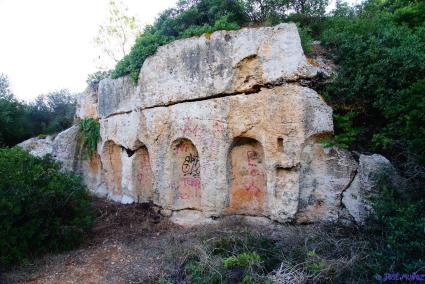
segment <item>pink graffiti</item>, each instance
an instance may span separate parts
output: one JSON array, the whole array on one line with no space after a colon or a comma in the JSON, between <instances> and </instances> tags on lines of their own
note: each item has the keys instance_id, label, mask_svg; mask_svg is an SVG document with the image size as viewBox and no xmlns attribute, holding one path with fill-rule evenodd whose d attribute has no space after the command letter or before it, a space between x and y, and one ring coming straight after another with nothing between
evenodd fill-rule
<instances>
[{"instance_id":1,"label":"pink graffiti","mask_svg":"<svg viewBox=\"0 0 425 284\"><path fill-rule=\"evenodd\" d=\"M215 134L222 134L224 131L224 126L217 121L215 121L213 125L213 130Z\"/></svg>"},{"instance_id":2,"label":"pink graffiti","mask_svg":"<svg viewBox=\"0 0 425 284\"><path fill-rule=\"evenodd\" d=\"M179 143L181 144L178 144L175 151L177 155L178 154L183 152L187 152L188 150L188 144L184 143Z\"/></svg>"},{"instance_id":3,"label":"pink graffiti","mask_svg":"<svg viewBox=\"0 0 425 284\"><path fill-rule=\"evenodd\" d=\"M247 151L247 154L248 166L256 166L256 163L254 162L257 157L257 152L253 151Z\"/></svg>"},{"instance_id":4,"label":"pink graffiti","mask_svg":"<svg viewBox=\"0 0 425 284\"><path fill-rule=\"evenodd\" d=\"M250 176L254 177L256 176L260 176L261 174L257 169L253 168L249 171Z\"/></svg>"},{"instance_id":5,"label":"pink graffiti","mask_svg":"<svg viewBox=\"0 0 425 284\"><path fill-rule=\"evenodd\" d=\"M179 183L173 182L171 185L172 190L178 192L178 199L182 199L186 200L190 199L192 195L191 194L186 192L182 192L183 190L181 187L185 188L190 187L196 189L193 191L195 196L193 197L197 198L200 197L200 180L195 178L189 177L182 177Z\"/></svg>"},{"instance_id":6,"label":"pink graffiti","mask_svg":"<svg viewBox=\"0 0 425 284\"><path fill-rule=\"evenodd\" d=\"M188 186L196 189L200 189L200 182L199 178L194 178L192 177L186 176L181 178L181 182L182 182L184 186Z\"/></svg>"},{"instance_id":7,"label":"pink graffiti","mask_svg":"<svg viewBox=\"0 0 425 284\"><path fill-rule=\"evenodd\" d=\"M257 186L255 185L254 181L250 181L252 182L248 184L244 184L243 186L246 191L251 191L251 190L253 191L255 196L258 197L258 196L261 192L261 189Z\"/></svg>"},{"instance_id":8,"label":"pink graffiti","mask_svg":"<svg viewBox=\"0 0 425 284\"><path fill-rule=\"evenodd\" d=\"M141 183L143 183L144 179L144 175L143 172L140 172L137 176L138 181Z\"/></svg>"},{"instance_id":9,"label":"pink graffiti","mask_svg":"<svg viewBox=\"0 0 425 284\"><path fill-rule=\"evenodd\" d=\"M208 141L207 143L210 153L210 155L214 157L215 156L217 155L218 149L218 144L216 142L212 141Z\"/></svg>"},{"instance_id":10,"label":"pink graffiti","mask_svg":"<svg viewBox=\"0 0 425 284\"><path fill-rule=\"evenodd\" d=\"M149 160L147 156L145 155L144 154L141 158L141 167L140 171L137 176L138 181L141 183L142 183L147 180L147 175L144 174L150 171Z\"/></svg>"},{"instance_id":11,"label":"pink graffiti","mask_svg":"<svg viewBox=\"0 0 425 284\"><path fill-rule=\"evenodd\" d=\"M179 197L177 198L182 199L186 200L190 198L189 194L185 193L181 193Z\"/></svg>"},{"instance_id":12,"label":"pink graffiti","mask_svg":"<svg viewBox=\"0 0 425 284\"><path fill-rule=\"evenodd\" d=\"M197 124L194 128L192 125L191 120L189 117L186 117L182 120L184 120L184 127L180 129L182 131L183 135L192 134L193 136L197 136L198 131L198 127Z\"/></svg>"}]
</instances>

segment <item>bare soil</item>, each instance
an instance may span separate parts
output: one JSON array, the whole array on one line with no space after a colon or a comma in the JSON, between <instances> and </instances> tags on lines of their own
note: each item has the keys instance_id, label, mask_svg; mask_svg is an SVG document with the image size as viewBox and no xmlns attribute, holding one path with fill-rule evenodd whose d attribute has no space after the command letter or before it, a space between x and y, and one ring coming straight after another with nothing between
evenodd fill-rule
<instances>
[{"instance_id":1,"label":"bare soil","mask_svg":"<svg viewBox=\"0 0 425 284\"><path fill-rule=\"evenodd\" d=\"M168 219L158 214L158 209L148 204L140 204L124 205L102 200L97 200L94 205L98 213L94 226L86 242L79 249L60 254L46 255L22 266L16 267L3 275L4 280L0 279L0 284L7 283L41 283L45 284L54 283L154 283L159 279L172 279L177 283L187 283L182 277L182 270L188 255L198 248L202 246L202 242L208 239L217 238L225 234L237 234L248 228L263 233L267 231L275 238L287 243L288 249L292 246L291 242L299 242L300 247L311 238L321 239L323 232L315 226L267 225L267 226L242 223L237 219L229 219L218 224L188 228L184 228L171 223Z\"/></svg>"}]
</instances>

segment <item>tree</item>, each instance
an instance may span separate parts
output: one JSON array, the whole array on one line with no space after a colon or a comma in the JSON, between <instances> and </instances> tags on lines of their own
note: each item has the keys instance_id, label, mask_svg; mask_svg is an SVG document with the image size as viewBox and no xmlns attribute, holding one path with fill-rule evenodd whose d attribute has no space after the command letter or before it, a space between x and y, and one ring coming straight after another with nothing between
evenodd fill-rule
<instances>
[{"instance_id":1,"label":"tree","mask_svg":"<svg viewBox=\"0 0 425 284\"><path fill-rule=\"evenodd\" d=\"M122 2L118 2L114 0L109 0L109 15L106 24L99 26L98 33L94 39L95 45L100 48L102 54L98 58L100 65L100 69L110 69L129 52L141 30L140 25L134 16L128 16L128 9Z\"/></svg>"},{"instance_id":2,"label":"tree","mask_svg":"<svg viewBox=\"0 0 425 284\"><path fill-rule=\"evenodd\" d=\"M290 0L246 0L245 2L246 8L246 12L249 16L251 22L260 23L266 22L270 22L273 24L278 21L284 18L287 11L290 5Z\"/></svg>"},{"instance_id":3,"label":"tree","mask_svg":"<svg viewBox=\"0 0 425 284\"><path fill-rule=\"evenodd\" d=\"M61 90L54 91L45 95L39 95L33 103L28 106L28 113L29 119L28 123L33 131L32 135L45 134L50 134L58 132L72 126L73 120L75 114L76 102L75 96L71 94L69 90L63 89Z\"/></svg>"},{"instance_id":4,"label":"tree","mask_svg":"<svg viewBox=\"0 0 425 284\"><path fill-rule=\"evenodd\" d=\"M25 109L23 105L15 98L9 87L9 83L8 79L6 75L0 73L0 146L11 146L17 143L27 134L27 130L25 127Z\"/></svg>"},{"instance_id":5,"label":"tree","mask_svg":"<svg viewBox=\"0 0 425 284\"><path fill-rule=\"evenodd\" d=\"M5 98L10 96L11 94L11 90L10 92L8 77L5 75L1 73L0 74L0 98Z\"/></svg>"},{"instance_id":6,"label":"tree","mask_svg":"<svg viewBox=\"0 0 425 284\"><path fill-rule=\"evenodd\" d=\"M294 1L294 5L295 11L302 14L306 16L314 16L319 17L324 15L326 11L326 7L328 6L328 0L298 0Z\"/></svg>"}]
</instances>

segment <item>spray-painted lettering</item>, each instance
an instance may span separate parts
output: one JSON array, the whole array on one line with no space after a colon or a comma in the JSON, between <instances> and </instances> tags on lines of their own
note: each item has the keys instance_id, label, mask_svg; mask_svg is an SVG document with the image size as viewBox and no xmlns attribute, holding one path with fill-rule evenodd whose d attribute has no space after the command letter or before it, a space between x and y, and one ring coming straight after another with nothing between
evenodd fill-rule
<instances>
[{"instance_id":1,"label":"spray-painted lettering","mask_svg":"<svg viewBox=\"0 0 425 284\"><path fill-rule=\"evenodd\" d=\"M198 156L190 154L186 156L184 161L182 165L182 171L184 175L184 176L188 176L199 177L200 175L200 165Z\"/></svg>"}]
</instances>

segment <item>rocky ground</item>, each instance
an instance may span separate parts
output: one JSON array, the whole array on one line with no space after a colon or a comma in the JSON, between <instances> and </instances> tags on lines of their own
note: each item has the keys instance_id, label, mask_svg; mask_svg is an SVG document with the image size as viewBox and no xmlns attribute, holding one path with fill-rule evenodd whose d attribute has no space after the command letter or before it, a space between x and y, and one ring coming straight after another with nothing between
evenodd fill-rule
<instances>
[{"instance_id":1,"label":"rocky ground","mask_svg":"<svg viewBox=\"0 0 425 284\"><path fill-rule=\"evenodd\" d=\"M58 255L48 255L5 273L5 283L156 283L160 280L167 279L177 283L192 283L184 276L183 269L189 255L195 252L203 253L203 243L224 236L237 236L248 230L266 235L268 239L281 243L282 252L276 252L282 258L288 257L293 260L312 251L319 252L314 263L325 264L315 274L309 273L305 268L286 270L280 266L281 271L273 274L277 283L302 283L309 279L320 279L324 280L328 277L335 277L342 274L353 273L349 267L358 260L366 244L349 230L336 227L328 228L316 225L300 226L270 224L262 225L242 222L238 219L228 219L217 224L190 228L184 228L170 223L168 219L159 215L153 207L143 204L125 205L99 200L94 203L98 214L93 230L87 242L79 249ZM287 281L288 273L298 278L297 282ZM285 252L286 247L289 251Z\"/></svg>"}]
</instances>

